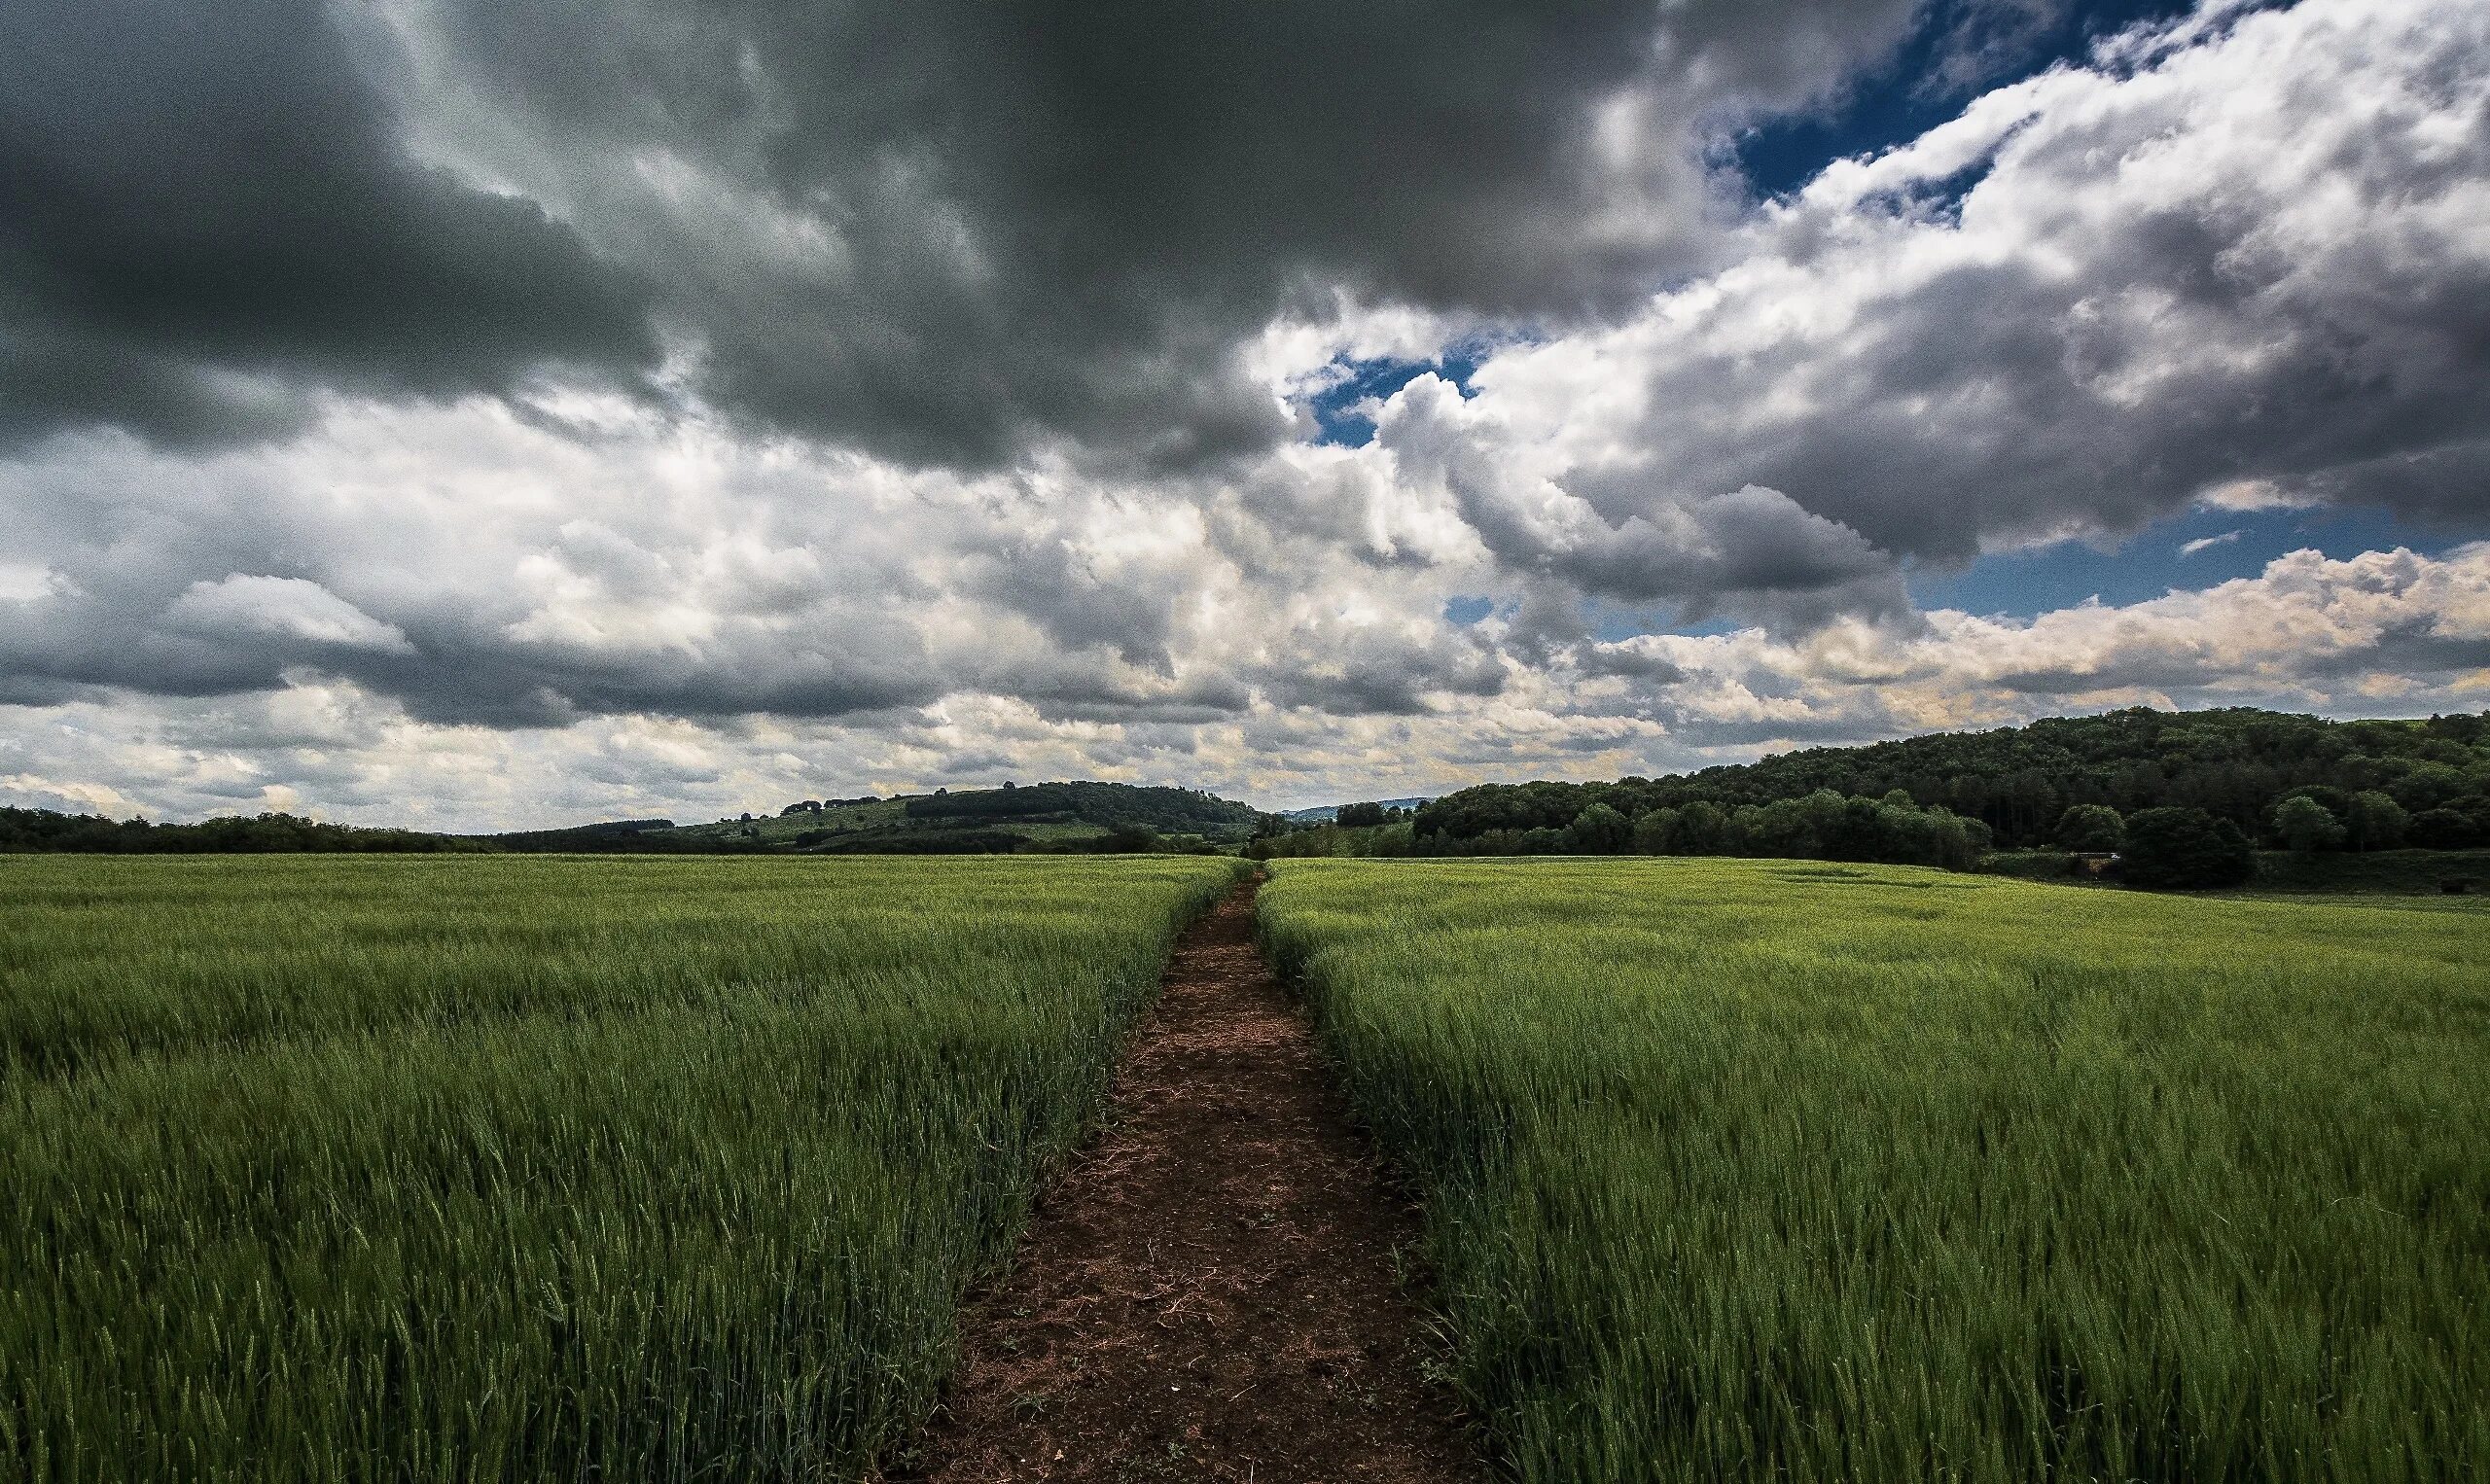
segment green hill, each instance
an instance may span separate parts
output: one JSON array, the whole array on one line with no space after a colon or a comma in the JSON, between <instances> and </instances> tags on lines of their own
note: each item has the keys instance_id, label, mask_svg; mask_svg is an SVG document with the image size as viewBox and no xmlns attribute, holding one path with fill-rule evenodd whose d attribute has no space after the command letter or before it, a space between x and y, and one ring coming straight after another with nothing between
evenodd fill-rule
<instances>
[{"instance_id":1,"label":"green hill","mask_svg":"<svg viewBox=\"0 0 2490 1484\"><path fill-rule=\"evenodd\" d=\"M1628 817L1703 802L1726 811L1824 793L1878 799L1895 794L1985 824L2002 849L2048 843L2068 807L2104 804L2122 813L2170 806L2200 809L2254 835L2270 835L2273 806L2288 793L2308 792L2340 820L2387 812L2362 796L2382 795L2403 818L2393 833L2366 843L2462 848L2490 844L2490 717L2458 715L2415 721L2341 721L2242 708L2174 713L2136 708L2096 716L2044 720L2023 727L1930 735L1853 748L1819 748L1661 779L1626 778L1615 783L1490 785L1462 790L1419 809L1414 834L1460 842L1493 831L1561 830L1594 802Z\"/></svg>"},{"instance_id":2,"label":"green hill","mask_svg":"<svg viewBox=\"0 0 2490 1484\"><path fill-rule=\"evenodd\" d=\"M745 816L703 825L676 826L664 821L630 821L491 837L509 849L662 852L875 853L1007 853L1023 851L1182 848L1234 844L1251 835L1258 816L1251 807L1193 790L1096 782L1050 782L987 790L938 791L929 795L798 801L774 815Z\"/></svg>"}]
</instances>

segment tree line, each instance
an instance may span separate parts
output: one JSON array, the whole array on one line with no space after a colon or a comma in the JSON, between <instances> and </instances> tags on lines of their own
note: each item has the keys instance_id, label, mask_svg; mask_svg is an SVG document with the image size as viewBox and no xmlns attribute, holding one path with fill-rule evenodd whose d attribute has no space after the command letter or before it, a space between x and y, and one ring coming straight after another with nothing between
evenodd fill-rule
<instances>
[{"instance_id":1,"label":"tree line","mask_svg":"<svg viewBox=\"0 0 2490 1484\"><path fill-rule=\"evenodd\" d=\"M1609 797L1560 798L1550 790L1604 789L1610 785L1514 785L1513 810L1476 809L1458 815L1462 828L1445 828L1443 814L1430 818L1431 803L1403 818L1362 826L1371 816L1354 806L1341 810L1341 823L1265 833L1252 842L1250 853L1264 858L1306 856L1725 855L1913 864L1967 870L1990 845L1987 827L1941 807L1924 808L1900 794L1872 799L1822 791L1797 798L1727 808L1705 798L1627 812Z\"/></svg>"},{"instance_id":2,"label":"tree line","mask_svg":"<svg viewBox=\"0 0 2490 1484\"><path fill-rule=\"evenodd\" d=\"M2243 707L2181 713L2132 708L2097 716L2044 720L2022 727L1937 734L1861 747L1813 749L1661 780L1626 779L1611 786L1647 808L1705 798L1732 807L1829 790L1846 795L1883 796L1898 790L1922 806L1939 805L1987 825L1999 849L2053 846L2066 810L2078 804L2104 805L2125 816L2155 807L2192 808L2278 844L2272 810L2288 794L2308 794L2346 823L2358 795L2381 795L2434 849L2490 845L2490 718L2476 715L2435 716L2424 721L2338 721ZM2364 807L2385 822L2393 818L2373 799Z\"/></svg>"},{"instance_id":3,"label":"tree line","mask_svg":"<svg viewBox=\"0 0 2490 1484\"><path fill-rule=\"evenodd\" d=\"M1293 830L1266 821L1252 847L1257 855L1406 855L1662 854L1812 858L1966 868L1992 849L2049 849L2117 856L2120 875L2137 886L2223 886L2249 879L2258 846L2301 851L2490 847L2490 721L2478 715L2349 723L2244 708L2180 714L2135 709L1976 733L1947 733L1848 749L1821 748L1673 777L1473 786L1432 801L1408 814L1351 804L1334 826Z\"/></svg>"},{"instance_id":4,"label":"tree line","mask_svg":"<svg viewBox=\"0 0 2490 1484\"><path fill-rule=\"evenodd\" d=\"M2154 808L2191 808L2281 846L2273 810L2288 795L2309 796L2345 827L2347 848L2385 848L2407 843L2458 849L2490 844L2490 721L2480 716L2435 717L2418 722L2338 721L2241 708L2182 714L2136 708L2094 717L2055 719L1987 732L1946 733L1847 749L1822 748L1661 779L1629 777L1614 783L1490 785L1462 790L1419 808L1412 822L1414 834L1469 839L1490 831L1563 828L1592 802L1629 817L1702 802L1730 811L1827 793L1849 798L1896 799L1979 822L1999 849L2056 846L2069 810L2085 804L2125 816Z\"/></svg>"},{"instance_id":5,"label":"tree line","mask_svg":"<svg viewBox=\"0 0 2490 1484\"><path fill-rule=\"evenodd\" d=\"M1109 829L1146 830L1158 832L1240 830L1256 817L1250 806L1224 799L1199 790L1074 780L952 793L945 790L907 798L904 811L910 820L947 821L1018 820L1051 815L1093 824Z\"/></svg>"},{"instance_id":6,"label":"tree line","mask_svg":"<svg viewBox=\"0 0 2490 1484\"><path fill-rule=\"evenodd\" d=\"M283 813L219 817L194 824L154 824L141 817L125 821L49 810L0 807L0 852L26 853L66 852L115 854L182 853L398 853L480 852L494 848L476 839L397 829L339 826Z\"/></svg>"}]
</instances>

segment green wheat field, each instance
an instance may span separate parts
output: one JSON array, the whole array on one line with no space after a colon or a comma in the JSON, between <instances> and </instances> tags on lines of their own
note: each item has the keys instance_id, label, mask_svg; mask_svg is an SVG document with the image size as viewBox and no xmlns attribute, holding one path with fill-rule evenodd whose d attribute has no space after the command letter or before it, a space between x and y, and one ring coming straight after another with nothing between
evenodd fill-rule
<instances>
[{"instance_id":1,"label":"green wheat field","mask_svg":"<svg viewBox=\"0 0 2490 1484\"><path fill-rule=\"evenodd\" d=\"M1822 862L1610 860L1279 862L1259 904L1265 946L1299 982L1356 1108L1425 1205L1423 1282L1446 1367L1499 1470L1524 1481L2438 1480L2490 1474L2490 916L2464 902L2188 900ZM0 1480L858 1480L922 1421L952 1360L961 1295L1004 1259L1033 1193L1094 1116L1118 1047L1180 928L1230 887L1241 863L1200 858L0 858Z\"/></svg>"},{"instance_id":2,"label":"green wheat field","mask_svg":"<svg viewBox=\"0 0 2490 1484\"><path fill-rule=\"evenodd\" d=\"M1360 1111L1421 1191L1456 1382L1523 1480L2427 1480L2490 1474L2490 917L2477 909L2173 899L1817 863L1812 862L1285 863L1260 902L1274 958L1303 975Z\"/></svg>"},{"instance_id":3,"label":"green wheat field","mask_svg":"<svg viewBox=\"0 0 2490 1484\"><path fill-rule=\"evenodd\" d=\"M1007 1252L1037 1179L1075 1138L1179 927L1227 890L1235 863L1211 860L775 861L0 858L0 1478L38 1480L718 1480L850 1478L924 1413L949 1361L959 1294Z\"/></svg>"}]
</instances>

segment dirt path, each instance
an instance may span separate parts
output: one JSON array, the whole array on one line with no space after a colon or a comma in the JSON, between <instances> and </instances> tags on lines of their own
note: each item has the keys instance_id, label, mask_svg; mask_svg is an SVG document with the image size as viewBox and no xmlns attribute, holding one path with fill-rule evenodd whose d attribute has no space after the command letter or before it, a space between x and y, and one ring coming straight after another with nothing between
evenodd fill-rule
<instances>
[{"instance_id":1,"label":"dirt path","mask_svg":"<svg viewBox=\"0 0 2490 1484\"><path fill-rule=\"evenodd\" d=\"M1182 940L1119 1079L1105 1134L1042 1202L1009 1277L964 1320L965 1365L909 1478L943 1484L997 1480L1448 1481L1480 1479L1444 1398L1421 1383L1413 1316L1396 1290L1394 1251L1415 1238L1414 1218L1383 1189L1372 1156L1353 1133L1295 1005L1264 966L1252 937L1253 887L1243 887Z\"/></svg>"}]
</instances>

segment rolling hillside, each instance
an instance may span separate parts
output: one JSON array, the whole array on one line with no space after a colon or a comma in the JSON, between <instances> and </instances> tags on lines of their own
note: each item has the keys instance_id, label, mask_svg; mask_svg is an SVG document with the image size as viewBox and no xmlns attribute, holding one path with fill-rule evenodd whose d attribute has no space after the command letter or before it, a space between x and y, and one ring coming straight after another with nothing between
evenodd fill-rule
<instances>
[{"instance_id":1,"label":"rolling hillside","mask_svg":"<svg viewBox=\"0 0 2490 1484\"><path fill-rule=\"evenodd\" d=\"M1416 814L1415 834L1465 840L1495 830L1562 830L1596 802L1633 819L1653 810L1700 803L1725 810L1801 799L1818 793L1879 799L1896 795L1985 824L2002 849L2048 843L2069 806L2095 803L2126 812L2171 806L2201 809L2254 835L2268 830L2273 807L2286 794L2307 793L2339 819L2355 818L2362 795L2381 795L2409 821L2368 847L2407 843L2458 849L2490 842L2490 721L2473 715L2345 722L2245 708L2172 713L2135 708L2095 716L2051 719L1991 731L1940 733L1858 747L1811 749L1679 776L1583 784L1542 782L1473 787L1437 799Z\"/></svg>"},{"instance_id":2,"label":"rolling hillside","mask_svg":"<svg viewBox=\"0 0 2490 1484\"><path fill-rule=\"evenodd\" d=\"M749 815L700 825L679 826L667 821L621 821L558 830L532 831L489 837L504 848L527 851L618 851L666 853L974 854L1058 850L1143 849L1173 844L1233 844L1251 835L1258 816L1251 807L1194 790L1094 782L1050 782L984 790L940 791L927 795L799 800L771 816Z\"/></svg>"}]
</instances>

